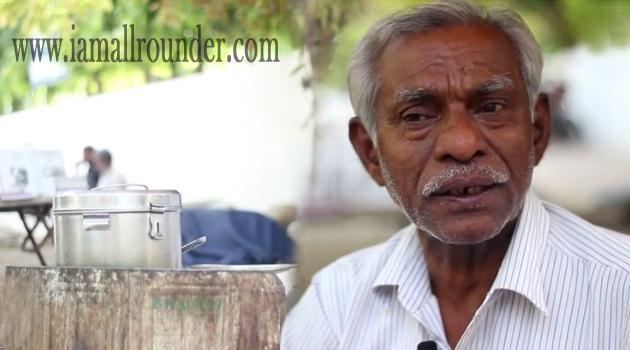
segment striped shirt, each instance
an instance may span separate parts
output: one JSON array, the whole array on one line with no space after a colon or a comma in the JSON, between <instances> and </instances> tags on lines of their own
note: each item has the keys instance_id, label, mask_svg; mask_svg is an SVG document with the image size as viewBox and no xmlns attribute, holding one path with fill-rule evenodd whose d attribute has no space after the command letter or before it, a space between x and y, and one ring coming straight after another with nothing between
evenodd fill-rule
<instances>
[{"instance_id":1,"label":"striped shirt","mask_svg":"<svg viewBox=\"0 0 630 350\"><path fill-rule=\"evenodd\" d=\"M540 201L531 191L527 196L509 247L490 290L457 344L458 349L630 349L630 237L591 224L557 206ZM301 300L288 315L282 331L281 349L415 349L420 341L435 341L439 349L451 349L446 339L437 299L432 293L420 242L415 227L409 226L382 244L359 251L338 260L316 274Z\"/></svg>"}]
</instances>

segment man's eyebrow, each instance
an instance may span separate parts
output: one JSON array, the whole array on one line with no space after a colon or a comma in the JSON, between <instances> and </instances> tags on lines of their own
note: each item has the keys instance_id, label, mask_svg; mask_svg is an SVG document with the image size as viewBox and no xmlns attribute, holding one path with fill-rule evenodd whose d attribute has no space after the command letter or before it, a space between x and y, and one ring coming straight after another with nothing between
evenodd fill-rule
<instances>
[{"instance_id":1,"label":"man's eyebrow","mask_svg":"<svg viewBox=\"0 0 630 350\"><path fill-rule=\"evenodd\" d=\"M393 100L393 103L396 104L413 101L420 101L425 99L432 98L436 97L437 95L434 91L430 89L420 88L404 88L395 93Z\"/></svg>"},{"instance_id":2,"label":"man's eyebrow","mask_svg":"<svg viewBox=\"0 0 630 350\"><path fill-rule=\"evenodd\" d=\"M393 100L394 105L395 104L410 102L415 101L419 101L436 98L438 95L435 90L426 88L404 88L395 93ZM481 95L485 95L510 88L514 87L513 81L509 75L497 75L477 85L474 89L474 94Z\"/></svg>"},{"instance_id":3,"label":"man's eyebrow","mask_svg":"<svg viewBox=\"0 0 630 350\"><path fill-rule=\"evenodd\" d=\"M480 95L485 95L493 93L499 91L514 87L514 84L511 78L507 75L497 75L488 80L481 83L474 88L474 93Z\"/></svg>"}]
</instances>

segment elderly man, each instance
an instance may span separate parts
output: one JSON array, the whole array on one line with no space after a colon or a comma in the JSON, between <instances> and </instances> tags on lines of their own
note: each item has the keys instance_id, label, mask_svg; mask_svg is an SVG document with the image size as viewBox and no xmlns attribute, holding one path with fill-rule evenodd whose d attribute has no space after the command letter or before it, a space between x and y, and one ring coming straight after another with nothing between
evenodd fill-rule
<instances>
[{"instance_id":1,"label":"elderly man","mask_svg":"<svg viewBox=\"0 0 630 350\"><path fill-rule=\"evenodd\" d=\"M413 224L383 243L342 258L316 274L304 296L288 316L282 332L282 349L626 349L630 347L630 237L595 226L554 205L540 201L529 189L533 168L542 158L550 136L550 116L547 96L538 93L542 66L540 48L519 15L506 10L482 9L466 2L454 1L421 6L379 21L364 37L355 50L349 68L348 81L352 105L358 117L350 119L349 137L362 163L376 183L385 187Z\"/></svg>"}]
</instances>

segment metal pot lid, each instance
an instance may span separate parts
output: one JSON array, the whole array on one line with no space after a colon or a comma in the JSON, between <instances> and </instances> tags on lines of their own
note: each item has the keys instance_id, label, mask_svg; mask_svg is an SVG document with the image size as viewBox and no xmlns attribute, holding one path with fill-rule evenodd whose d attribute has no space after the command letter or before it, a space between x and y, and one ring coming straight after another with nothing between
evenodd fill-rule
<instances>
[{"instance_id":1,"label":"metal pot lid","mask_svg":"<svg viewBox=\"0 0 630 350\"><path fill-rule=\"evenodd\" d=\"M141 185L119 185L92 189L90 190L59 192L53 198L53 213L58 214L66 213L115 212L168 212L181 210L181 195L176 190L149 190L147 186Z\"/></svg>"}]
</instances>

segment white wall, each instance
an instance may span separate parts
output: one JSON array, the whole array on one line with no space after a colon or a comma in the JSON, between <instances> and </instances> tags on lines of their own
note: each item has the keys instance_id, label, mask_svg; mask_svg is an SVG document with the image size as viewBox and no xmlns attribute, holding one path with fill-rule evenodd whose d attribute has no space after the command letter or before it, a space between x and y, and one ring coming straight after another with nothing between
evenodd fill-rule
<instances>
[{"instance_id":1,"label":"white wall","mask_svg":"<svg viewBox=\"0 0 630 350\"><path fill-rule=\"evenodd\" d=\"M565 102L568 116L573 119L580 128L588 144L619 151L630 155L630 89L627 84L630 79L630 47L622 48L610 48L600 51L593 51L584 47L580 47L546 58L544 76L548 79L564 82L567 88Z\"/></svg>"},{"instance_id":2,"label":"white wall","mask_svg":"<svg viewBox=\"0 0 630 350\"><path fill-rule=\"evenodd\" d=\"M204 73L118 92L64 101L54 105L0 117L0 149L14 149L29 145L38 148L63 150L67 171L71 173L75 164L82 156L82 148L86 145L108 149L113 153L115 167L125 175L130 182L146 184L153 188L172 188L180 191L185 202L217 200L244 208L263 209L275 204L296 204L305 196L310 174L312 147L312 123L307 122L312 110L312 92L301 87L302 74L291 73L299 64L297 55L287 55L283 62L275 63L210 65L210 69Z\"/></svg>"}]
</instances>

